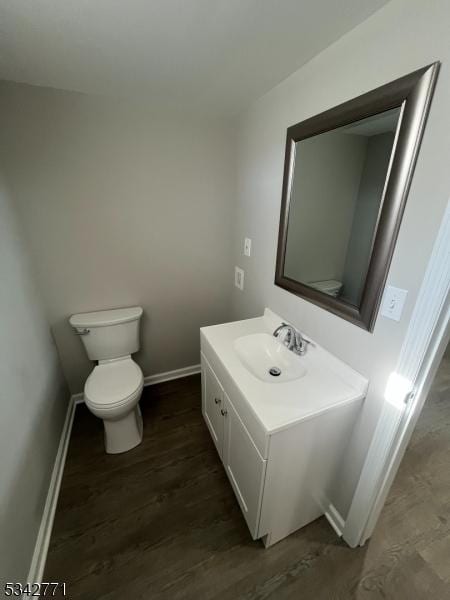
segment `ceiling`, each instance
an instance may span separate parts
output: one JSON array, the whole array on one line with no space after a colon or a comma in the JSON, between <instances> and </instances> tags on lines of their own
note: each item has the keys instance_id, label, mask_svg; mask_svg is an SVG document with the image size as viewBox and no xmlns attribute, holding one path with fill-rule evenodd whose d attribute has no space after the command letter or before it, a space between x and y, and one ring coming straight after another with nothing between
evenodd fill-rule
<instances>
[{"instance_id":1,"label":"ceiling","mask_svg":"<svg viewBox=\"0 0 450 600\"><path fill-rule=\"evenodd\" d=\"M142 96L154 106L177 106L218 115L231 115L244 109L247 105L277 84L322 50L384 5L389 0L0 0L0 78L33 84L91 93L126 96Z\"/></svg>"},{"instance_id":2,"label":"ceiling","mask_svg":"<svg viewBox=\"0 0 450 600\"><path fill-rule=\"evenodd\" d=\"M395 133L401 112L401 105L399 107L373 115L367 118L352 123L342 128L342 132L346 134L359 135L369 137L383 133L391 132Z\"/></svg>"}]
</instances>

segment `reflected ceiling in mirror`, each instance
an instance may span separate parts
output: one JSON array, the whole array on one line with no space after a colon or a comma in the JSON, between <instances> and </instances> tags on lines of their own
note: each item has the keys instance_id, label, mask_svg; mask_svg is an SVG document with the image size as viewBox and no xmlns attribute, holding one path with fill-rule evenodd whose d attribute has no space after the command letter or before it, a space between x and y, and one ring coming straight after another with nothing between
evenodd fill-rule
<instances>
[{"instance_id":1,"label":"reflected ceiling in mirror","mask_svg":"<svg viewBox=\"0 0 450 600\"><path fill-rule=\"evenodd\" d=\"M299 281L322 292L341 299L355 306L359 305L367 273L388 171L401 111L399 107L295 143L295 150L284 271L286 277Z\"/></svg>"}]
</instances>

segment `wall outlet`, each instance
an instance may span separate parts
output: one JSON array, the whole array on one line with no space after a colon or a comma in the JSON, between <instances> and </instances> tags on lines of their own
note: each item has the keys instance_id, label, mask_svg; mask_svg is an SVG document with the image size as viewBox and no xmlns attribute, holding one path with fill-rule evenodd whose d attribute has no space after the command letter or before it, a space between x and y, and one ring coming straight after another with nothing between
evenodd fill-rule
<instances>
[{"instance_id":1,"label":"wall outlet","mask_svg":"<svg viewBox=\"0 0 450 600\"><path fill-rule=\"evenodd\" d=\"M397 288L393 286L386 286L380 312L381 315L396 321L400 320L408 291L403 289Z\"/></svg>"},{"instance_id":2,"label":"wall outlet","mask_svg":"<svg viewBox=\"0 0 450 600\"><path fill-rule=\"evenodd\" d=\"M249 238L245 238L244 243L244 255L250 257L251 255L251 239Z\"/></svg>"},{"instance_id":3,"label":"wall outlet","mask_svg":"<svg viewBox=\"0 0 450 600\"><path fill-rule=\"evenodd\" d=\"M240 267L235 266L235 277L234 281L235 285L238 289L243 290L244 288L244 273L243 269L239 268Z\"/></svg>"}]
</instances>

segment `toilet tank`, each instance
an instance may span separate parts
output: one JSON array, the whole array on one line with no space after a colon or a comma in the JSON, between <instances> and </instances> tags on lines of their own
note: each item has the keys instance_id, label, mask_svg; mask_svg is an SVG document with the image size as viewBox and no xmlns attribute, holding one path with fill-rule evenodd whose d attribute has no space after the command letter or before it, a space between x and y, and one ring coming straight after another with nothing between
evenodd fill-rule
<instances>
[{"instance_id":1,"label":"toilet tank","mask_svg":"<svg viewBox=\"0 0 450 600\"><path fill-rule=\"evenodd\" d=\"M89 358L96 361L118 358L132 354L138 351L140 346L139 339L139 324L143 311L142 307L133 307L77 314L70 317L69 322L81 339L84 345Z\"/></svg>"}]
</instances>

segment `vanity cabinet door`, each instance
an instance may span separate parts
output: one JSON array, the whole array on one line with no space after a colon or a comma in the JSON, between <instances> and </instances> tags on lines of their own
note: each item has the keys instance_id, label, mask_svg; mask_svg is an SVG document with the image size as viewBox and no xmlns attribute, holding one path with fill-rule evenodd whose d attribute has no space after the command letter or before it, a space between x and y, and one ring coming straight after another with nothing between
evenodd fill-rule
<instances>
[{"instance_id":1,"label":"vanity cabinet door","mask_svg":"<svg viewBox=\"0 0 450 600\"><path fill-rule=\"evenodd\" d=\"M253 539L258 538L258 530L262 496L267 461L261 457L248 432L225 392L224 395L225 413L224 417L225 427L223 460L224 466L249 528Z\"/></svg>"},{"instance_id":2,"label":"vanity cabinet door","mask_svg":"<svg viewBox=\"0 0 450 600\"><path fill-rule=\"evenodd\" d=\"M219 454L222 458L224 427L224 418L222 414L223 409L223 403L224 393L221 385L206 359L202 355L203 399L202 406L204 418Z\"/></svg>"}]
</instances>

